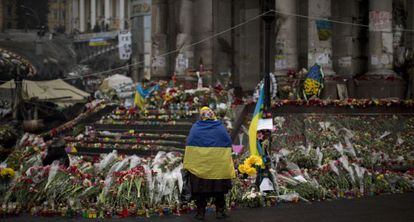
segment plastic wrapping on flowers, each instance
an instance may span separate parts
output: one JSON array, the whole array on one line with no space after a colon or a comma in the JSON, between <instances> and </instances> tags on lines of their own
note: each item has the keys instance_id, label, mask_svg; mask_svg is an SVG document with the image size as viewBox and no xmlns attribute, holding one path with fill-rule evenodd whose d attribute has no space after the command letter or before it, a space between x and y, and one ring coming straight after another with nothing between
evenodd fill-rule
<instances>
[{"instance_id":1,"label":"plastic wrapping on flowers","mask_svg":"<svg viewBox=\"0 0 414 222\"><path fill-rule=\"evenodd\" d=\"M106 216L129 216L133 215L150 216L151 212L159 215L159 209L168 209L171 214L174 209L178 213L179 194L183 184L181 175L182 163L182 154L161 152L154 158L142 158L135 156L126 156L118 155L115 151L97 158L70 156L70 166L66 168L56 162L48 166L40 166L37 161L31 161L32 167L26 164L17 171L14 181L10 182L8 188L1 197L2 208L0 212L13 213L28 212L32 214L45 216L50 215L82 214L86 212ZM25 149L22 154L23 161L32 159L38 155L32 153L31 149ZM39 156L42 151L38 150Z\"/></svg>"},{"instance_id":2,"label":"plastic wrapping on flowers","mask_svg":"<svg viewBox=\"0 0 414 222\"><path fill-rule=\"evenodd\" d=\"M322 200L328 198L348 198L388 193L397 193L414 191L414 176L413 171L414 155L411 147L414 143L412 136L414 128L414 118L410 116L400 116L396 115L385 117L332 115L328 116L316 115L280 117L284 121L274 120L281 123L273 133L272 158L276 167L278 185L279 189L276 194L283 201L296 201L295 195L302 200Z\"/></svg>"},{"instance_id":3,"label":"plastic wrapping on flowers","mask_svg":"<svg viewBox=\"0 0 414 222\"><path fill-rule=\"evenodd\" d=\"M252 194L253 188L260 193L255 174L246 172L252 166L236 159L239 175L230 195L230 204L251 207L255 207L260 203L253 198L261 199L260 206L268 206L269 198L275 198L279 201L286 202L309 201L342 198L351 198L391 193L397 193L410 192L414 190L414 155L413 148L414 117L401 115L378 116L314 115L293 115L274 118L274 129L272 133L271 158L273 167L271 171L276 179L276 191L261 192L262 196ZM240 159L248 159L245 154L241 154Z\"/></svg>"}]
</instances>

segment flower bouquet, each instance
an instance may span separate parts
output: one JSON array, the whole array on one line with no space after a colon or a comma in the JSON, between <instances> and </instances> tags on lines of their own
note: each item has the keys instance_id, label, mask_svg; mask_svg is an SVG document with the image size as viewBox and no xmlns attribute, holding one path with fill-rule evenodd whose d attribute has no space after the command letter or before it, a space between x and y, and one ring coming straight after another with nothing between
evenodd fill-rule
<instances>
[{"instance_id":1,"label":"flower bouquet","mask_svg":"<svg viewBox=\"0 0 414 222\"><path fill-rule=\"evenodd\" d=\"M247 207L253 208L260 207L264 206L264 201L262 193L255 190L255 188L252 188L251 190L245 193L242 197L242 206Z\"/></svg>"},{"instance_id":2,"label":"flower bouquet","mask_svg":"<svg viewBox=\"0 0 414 222\"><path fill-rule=\"evenodd\" d=\"M262 158L258 156L252 155L244 160L243 164L240 164L238 167L239 172L242 174L246 174L249 176L254 176L256 175L259 168L263 168L264 167L263 160Z\"/></svg>"},{"instance_id":3,"label":"flower bouquet","mask_svg":"<svg viewBox=\"0 0 414 222\"><path fill-rule=\"evenodd\" d=\"M107 206L117 211L121 211L125 209L134 209L134 211L141 209L145 209L147 201L148 202L146 189L145 171L143 166L137 166L133 168L126 170L113 173L113 183L109 185L108 192L109 193L105 194L105 186L103 192L99 197L99 204L102 204L103 206Z\"/></svg>"}]
</instances>

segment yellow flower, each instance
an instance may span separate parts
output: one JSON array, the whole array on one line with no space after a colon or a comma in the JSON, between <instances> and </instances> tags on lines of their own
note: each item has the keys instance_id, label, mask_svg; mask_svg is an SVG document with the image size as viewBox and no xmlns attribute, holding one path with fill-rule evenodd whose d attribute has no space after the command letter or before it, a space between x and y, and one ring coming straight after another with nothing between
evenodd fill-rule
<instances>
[{"instance_id":1,"label":"yellow flower","mask_svg":"<svg viewBox=\"0 0 414 222\"><path fill-rule=\"evenodd\" d=\"M247 173L246 172L246 168L247 168L245 164L240 164L238 167L239 172L243 174Z\"/></svg>"},{"instance_id":2,"label":"yellow flower","mask_svg":"<svg viewBox=\"0 0 414 222\"><path fill-rule=\"evenodd\" d=\"M382 174L381 174L377 176L377 180L383 180L384 179L384 175Z\"/></svg>"},{"instance_id":3,"label":"yellow flower","mask_svg":"<svg viewBox=\"0 0 414 222\"><path fill-rule=\"evenodd\" d=\"M249 176L252 176L257 174L257 172L255 168L251 167L247 169L246 172Z\"/></svg>"},{"instance_id":4,"label":"yellow flower","mask_svg":"<svg viewBox=\"0 0 414 222\"><path fill-rule=\"evenodd\" d=\"M248 157L248 158L244 160L244 165L249 166L250 167L253 163L253 159L251 157L253 156Z\"/></svg>"},{"instance_id":5,"label":"yellow flower","mask_svg":"<svg viewBox=\"0 0 414 222\"><path fill-rule=\"evenodd\" d=\"M258 166L259 167L263 166L263 161L261 157L257 156L251 156L245 160L244 164L250 166L250 167L254 166Z\"/></svg>"},{"instance_id":6,"label":"yellow flower","mask_svg":"<svg viewBox=\"0 0 414 222\"><path fill-rule=\"evenodd\" d=\"M238 167L239 172L246 174L247 174L250 176L256 175L257 173L256 167L260 167L264 168L264 166L262 158L259 156L253 155L244 160L243 164L240 164Z\"/></svg>"},{"instance_id":7,"label":"yellow flower","mask_svg":"<svg viewBox=\"0 0 414 222\"><path fill-rule=\"evenodd\" d=\"M263 165L263 159L259 157L257 157L257 159L255 163L256 166L262 167Z\"/></svg>"},{"instance_id":8,"label":"yellow flower","mask_svg":"<svg viewBox=\"0 0 414 222\"><path fill-rule=\"evenodd\" d=\"M304 83L304 90L307 95L314 95L318 94L319 90L320 90L321 84L315 80L311 79L306 79Z\"/></svg>"},{"instance_id":9,"label":"yellow flower","mask_svg":"<svg viewBox=\"0 0 414 222\"><path fill-rule=\"evenodd\" d=\"M4 168L2 169L1 169L0 173L1 177L8 177L13 178L15 174L14 170L10 168Z\"/></svg>"}]
</instances>

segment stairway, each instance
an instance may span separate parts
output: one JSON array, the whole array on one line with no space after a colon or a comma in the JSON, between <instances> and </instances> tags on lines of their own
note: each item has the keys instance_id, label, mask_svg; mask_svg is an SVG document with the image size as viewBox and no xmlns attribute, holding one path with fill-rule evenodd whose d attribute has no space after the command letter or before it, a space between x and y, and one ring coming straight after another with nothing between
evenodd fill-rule
<instances>
[{"instance_id":1,"label":"stairway","mask_svg":"<svg viewBox=\"0 0 414 222\"><path fill-rule=\"evenodd\" d=\"M160 113L156 110L148 110L147 115L143 116L138 114L130 115L125 112L120 114L116 109L106 115L103 115L101 119L85 126L86 130L83 136L67 138L67 142L77 150L70 154L85 155L98 155L104 153L109 153L115 150L120 154L133 155L154 155L160 151L167 151L184 152L186 138L190 130L192 125L196 120L195 115L177 115L170 113Z\"/></svg>"}]
</instances>

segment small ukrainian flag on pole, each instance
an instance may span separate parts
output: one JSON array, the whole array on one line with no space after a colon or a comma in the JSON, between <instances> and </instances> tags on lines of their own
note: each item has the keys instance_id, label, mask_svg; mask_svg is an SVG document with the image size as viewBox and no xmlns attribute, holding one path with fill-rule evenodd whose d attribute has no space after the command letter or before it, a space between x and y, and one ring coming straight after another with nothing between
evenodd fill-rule
<instances>
[{"instance_id":1,"label":"small ukrainian flag on pole","mask_svg":"<svg viewBox=\"0 0 414 222\"><path fill-rule=\"evenodd\" d=\"M264 94L264 89L263 84L260 88L260 92L259 96L254 112L252 120L250 124L248 134L249 132L249 139L250 155L255 156L262 156L263 154L260 148L260 144L258 147L257 138L257 130L259 119L263 118L262 117L263 112Z\"/></svg>"}]
</instances>

